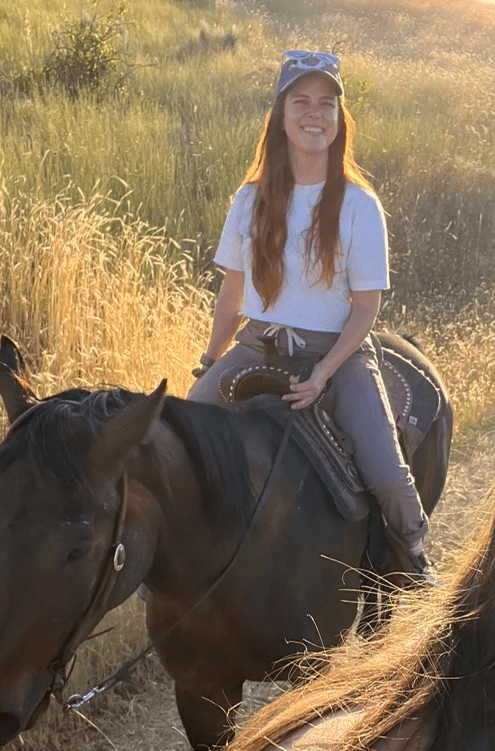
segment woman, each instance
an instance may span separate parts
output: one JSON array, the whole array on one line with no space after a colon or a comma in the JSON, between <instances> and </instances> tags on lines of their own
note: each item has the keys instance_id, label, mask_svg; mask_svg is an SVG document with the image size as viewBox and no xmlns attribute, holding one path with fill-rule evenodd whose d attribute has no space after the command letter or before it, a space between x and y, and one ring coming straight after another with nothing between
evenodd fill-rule
<instances>
[{"instance_id":1,"label":"woman","mask_svg":"<svg viewBox=\"0 0 495 751\"><path fill-rule=\"evenodd\" d=\"M322 656L316 669L318 677L281 697L252 718L230 746L227 751L357 751L492 751L495 747L495 531L494 502L493 498L486 510L486 519L460 557L455 573L440 587L409 593L401 604L402 609L374 641L353 641Z\"/></svg>"},{"instance_id":2,"label":"woman","mask_svg":"<svg viewBox=\"0 0 495 751\"><path fill-rule=\"evenodd\" d=\"M229 367L257 364L266 356L262 339L272 336L280 356L319 357L309 379L291 378L291 392L284 397L295 410L307 407L321 395L331 377L336 402L334 419L352 440L355 458L366 483L380 505L390 538L408 571L427 577L422 545L429 524L409 470L403 459L370 334L379 307L381 290L388 288L387 238L383 211L375 194L354 160L352 148L354 125L344 103L338 57L326 53L286 51L277 84L275 103L267 117L254 161L232 203L214 260L227 270L217 300L210 342L194 374L198 379L188 397L194 400L225 404L218 386L219 375ZM236 336L237 345L226 352L245 315L249 321Z\"/></svg>"}]
</instances>

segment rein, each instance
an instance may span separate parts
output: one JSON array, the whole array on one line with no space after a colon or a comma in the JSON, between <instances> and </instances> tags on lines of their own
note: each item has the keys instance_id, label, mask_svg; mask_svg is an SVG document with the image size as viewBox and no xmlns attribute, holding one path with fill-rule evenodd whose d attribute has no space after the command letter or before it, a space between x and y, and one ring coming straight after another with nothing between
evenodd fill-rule
<instances>
[{"instance_id":1,"label":"rein","mask_svg":"<svg viewBox=\"0 0 495 751\"><path fill-rule=\"evenodd\" d=\"M294 420L294 414L292 409L289 414L280 445L258 500L257 504L246 531L241 541L229 562L217 577L205 593L189 607L181 617L159 636L159 641L164 641L200 607L224 581L235 566L240 555L243 550L253 528L258 520L265 505L272 493L278 477L278 472L289 440L292 424ZM70 697L64 706L64 712L79 708L96 696L105 693L119 683L124 681L128 676L129 669L153 650L153 644L149 643L136 657L125 663L115 672L103 680L82 696L77 694ZM64 667L70 659L65 662ZM68 681L68 676L64 684Z\"/></svg>"}]
</instances>

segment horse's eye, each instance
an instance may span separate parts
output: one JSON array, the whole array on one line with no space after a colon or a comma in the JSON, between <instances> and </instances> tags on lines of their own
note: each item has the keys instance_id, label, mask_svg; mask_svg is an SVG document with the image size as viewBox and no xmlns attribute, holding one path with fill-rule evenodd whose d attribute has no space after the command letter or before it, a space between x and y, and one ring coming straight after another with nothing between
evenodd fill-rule
<instances>
[{"instance_id":1,"label":"horse's eye","mask_svg":"<svg viewBox=\"0 0 495 751\"><path fill-rule=\"evenodd\" d=\"M85 547L77 547L70 551L67 557L67 562L71 563L77 561L81 559L85 556L89 549Z\"/></svg>"}]
</instances>

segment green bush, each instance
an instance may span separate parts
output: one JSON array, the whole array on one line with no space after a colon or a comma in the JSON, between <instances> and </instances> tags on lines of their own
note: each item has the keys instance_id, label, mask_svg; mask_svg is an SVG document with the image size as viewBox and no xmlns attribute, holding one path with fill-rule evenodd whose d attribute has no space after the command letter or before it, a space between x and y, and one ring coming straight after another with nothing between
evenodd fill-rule
<instances>
[{"instance_id":1,"label":"green bush","mask_svg":"<svg viewBox=\"0 0 495 751\"><path fill-rule=\"evenodd\" d=\"M75 99L82 89L95 90L105 85L116 88L121 84L129 66L125 53L122 35L123 22L126 11L125 3L121 2L117 7L104 16L83 17L79 20L68 21L62 29L54 33L55 48L45 63L43 71L46 82L64 89Z\"/></svg>"}]
</instances>

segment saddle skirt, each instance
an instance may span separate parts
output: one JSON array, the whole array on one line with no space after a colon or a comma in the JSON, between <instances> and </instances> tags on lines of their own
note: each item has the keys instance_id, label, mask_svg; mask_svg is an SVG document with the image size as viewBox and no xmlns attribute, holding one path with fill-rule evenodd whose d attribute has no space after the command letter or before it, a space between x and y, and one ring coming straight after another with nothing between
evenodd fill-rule
<instances>
[{"instance_id":1,"label":"saddle skirt","mask_svg":"<svg viewBox=\"0 0 495 751\"><path fill-rule=\"evenodd\" d=\"M318 401L308 409L292 412L294 418L292 428L291 437L305 454L333 498L338 510L344 518L350 521L358 521L368 515L372 500L353 458L351 442L333 421L333 396L330 388ZM381 371L405 460L410 464L414 454L439 411L441 402L439 390L432 380L412 362L391 349L382 346L383 359ZM263 363L242 368L234 367L222 372L219 384L220 391L226 402L232 404L251 400L254 408L265 408L267 413L283 429L290 413L289 409L268 409L280 404L280 396L290 391L289 377L301 371L301 358L278 358L272 364L269 359Z\"/></svg>"}]
</instances>

